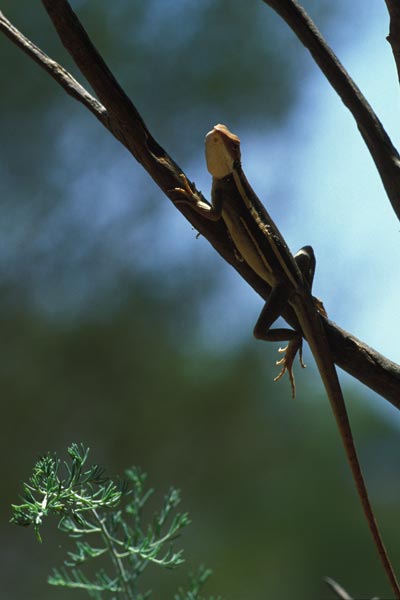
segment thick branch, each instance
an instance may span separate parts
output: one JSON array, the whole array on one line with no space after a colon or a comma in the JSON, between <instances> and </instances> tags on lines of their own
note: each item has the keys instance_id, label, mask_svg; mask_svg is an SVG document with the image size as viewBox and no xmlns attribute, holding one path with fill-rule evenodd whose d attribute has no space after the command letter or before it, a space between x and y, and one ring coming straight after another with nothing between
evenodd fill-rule
<instances>
[{"instance_id":1,"label":"thick branch","mask_svg":"<svg viewBox=\"0 0 400 600\"><path fill-rule=\"evenodd\" d=\"M376 115L361 92L326 42L313 22L301 6L294 0L262 0L282 17L309 51L321 70L352 114L375 163L389 199L395 212L400 220L400 158L397 151ZM396 4L398 10L398 0L394 0L392 4Z\"/></svg>"},{"instance_id":2,"label":"thick branch","mask_svg":"<svg viewBox=\"0 0 400 600\"><path fill-rule=\"evenodd\" d=\"M182 186L182 170L158 143L149 131L137 109L122 88L89 38L82 25L66 0L41 0L51 19L63 44L107 110L109 119L107 123L103 123L116 138L128 149L139 163L145 168L156 183L174 203L182 199L174 190ZM214 223L211 229L204 224L204 220L182 203L177 203L177 207L190 221L198 231L208 237L213 245L221 245L220 239L225 240L223 244L233 260L234 254L232 244L227 240L226 229L222 223Z\"/></svg>"},{"instance_id":3,"label":"thick branch","mask_svg":"<svg viewBox=\"0 0 400 600\"><path fill-rule=\"evenodd\" d=\"M400 409L400 366L386 358L364 343L329 320L326 320L325 327L329 340L333 356L336 364L351 375L356 377L371 389L387 399L396 407ZM354 374L362 371L363 375L362 379Z\"/></svg>"},{"instance_id":4,"label":"thick branch","mask_svg":"<svg viewBox=\"0 0 400 600\"><path fill-rule=\"evenodd\" d=\"M400 5L398 0L385 0L390 17L390 25L389 34L387 39L391 45L393 54L397 69L399 82L400 82Z\"/></svg>"},{"instance_id":5,"label":"thick branch","mask_svg":"<svg viewBox=\"0 0 400 600\"><path fill-rule=\"evenodd\" d=\"M73 96L87 106L113 135L128 149L190 222L213 246L222 257L235 268L256 292L266 300L270 292L270 287L251 270L244 261L238 261L233 246L222 221L214 223L203 218L186 204L179 202L182 196L173 189L182 186L182 170L151 135L137 109L126 95L91 42L82 26L66 0L43 0L63 43L101 100L102 104L94 99L88 103L87 98L93 98L78 84L72 86ZM336 362L349 373L379 393L400 409L400 367L395 365L373 350L332 323L327 321L327 334ZM49 69L49 64L53 62L40 51L33 52L29 49L28 53L65 89L71 94L70 82L75 80L62 68ZM6 34L26 52L26 45L20 44L20 36ZM289 312L283 315L290 325L295 326ZM30 48L36 48L29 42ZM0 23L4 22L3 16Z\"/></svg>"}]
</instances>

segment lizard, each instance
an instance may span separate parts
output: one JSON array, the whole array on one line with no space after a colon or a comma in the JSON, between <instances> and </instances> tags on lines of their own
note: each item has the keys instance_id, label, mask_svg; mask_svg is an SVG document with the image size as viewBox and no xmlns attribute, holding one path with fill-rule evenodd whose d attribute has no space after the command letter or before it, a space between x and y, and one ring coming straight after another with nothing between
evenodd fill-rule
<instances>
[{"instance_id":1,"label":"lizard","mask_svg":"<svg viewBox=\"0 0 400 600\"><path fill-rule=\"evenodd\" d=\"M288 373L294 397L295 391L293 363L298 353L302 367L302 341L304 337L310 346L336 421L361 504L379 556L396 598L400 598L400 588L376 521L356 451L349 419L343 395L323 323L326 314L321 301L313 297L311 291L316 262L311 246L304 246L293 256L282 235L245 176L241 163L240 139L224 125L218 124L206 135L205 144L207 168L212 177L211 205L206 202L201 195L192 189L186 177L182 175L183 187L174 189L180 196L182 202L189 203L194 210L210 221L223 220L234 245L237 258L246 262L249 267L271 287L271 291L254 328L254 337L267 341L288 341L288 345L279 351L286 353L278 363L283 366L276 380ZM285 309L290 311L291 319L296 325L294 329L271 329L272 325Z\"/></svg>"}]
</instances>

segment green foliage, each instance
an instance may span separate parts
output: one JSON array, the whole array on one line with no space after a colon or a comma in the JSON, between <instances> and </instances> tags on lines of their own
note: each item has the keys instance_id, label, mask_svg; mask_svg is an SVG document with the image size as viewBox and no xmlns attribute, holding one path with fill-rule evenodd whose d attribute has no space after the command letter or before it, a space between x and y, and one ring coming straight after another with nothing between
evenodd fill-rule
<instances>
[{"instance_id":1,"label":"green foliage","mask_svg":"<svg viewBox=\"0 0 400 600\"><path fill-rule=\"evenodd\" d=\"M45 517L52 515L60 517L58 528L75 541L75 551L69 551L64 568L54 569L48 581L51 585L84 590L93 598L101 600L107 592L114 598L143 600L151 595L150 591L141 594L138 589L138 578L150 564L173 568L183 563L182 550L173 551L173 543L182 529L190 523L187 513L174 513L180 502L179 492L173 488L165 495L161 509L153 515L152 522L145 527L142 522L142 511L153 491L145 488L146 475L136 468L126 469L126 480L114 482L105 475L104 468L97 465L86 466L89 450L82 445L72 444L68 451L70 462L62 461L50 454L38 459L28 483L23 483L23 504L12 505L13 513L11 522L21 526L33 525L37 539L41 542L40 528ZM198 593L211 572L201 567L197 574L190 576L188 592L181 588L173 600L202 600ZM79 568L82 564L107 556L114 570L111 577L102 567L90 578Z\"/></svg>"}]
</instances>

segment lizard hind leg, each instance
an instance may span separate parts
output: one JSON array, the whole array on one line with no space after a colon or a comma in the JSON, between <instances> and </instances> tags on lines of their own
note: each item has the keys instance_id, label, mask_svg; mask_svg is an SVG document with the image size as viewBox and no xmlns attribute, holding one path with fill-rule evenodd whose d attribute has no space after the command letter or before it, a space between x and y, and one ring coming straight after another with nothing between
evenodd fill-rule
<instances>
[{"instance_id":1,"label":"lizard hind leg","mask_svg":"<svg viewBox=\"0 0 400 600\"><path fill-rule=\"evenodd\" d=\"M302 337L299 331L282 328L271 329L271 326L280 315L283 308L286 304L290 291L286 286L278 285L273 288L268 299L263 308L254 328L254 336L258 339L266 341L288 341L288 345L284 348L280 348L279 352L286 354L276 363L282 367L280 372L274 381L280 380L287 371L292 391L292 396L295 397L295 385L293 371L293 365L296 354L299 352L300 363L303 367L305 366L302 360Z\"/></svg>"}]
</instances>

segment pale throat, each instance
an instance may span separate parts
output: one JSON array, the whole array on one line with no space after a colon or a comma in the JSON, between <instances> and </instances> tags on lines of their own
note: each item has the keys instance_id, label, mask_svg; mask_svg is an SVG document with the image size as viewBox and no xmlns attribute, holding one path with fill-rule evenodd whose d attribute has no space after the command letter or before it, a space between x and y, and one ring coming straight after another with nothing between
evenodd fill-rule
<instances>
[{"instance_id":1,"label":"pale throat","mask_svg":"<svg viewBox=\"0 0 400 600\"><path fill-rule=\"evenodd\" d=\"M207 169L212 176L217 179L221 179L231 174L233 170L234 158L231 153L219 131L214 128L206 135L205 142Z\"/></svg>"}]
</instances>

